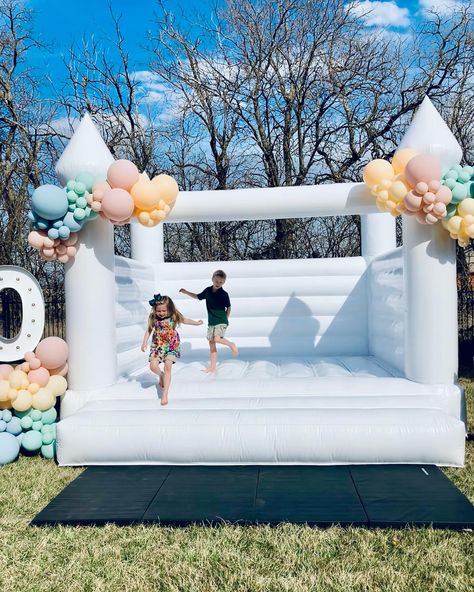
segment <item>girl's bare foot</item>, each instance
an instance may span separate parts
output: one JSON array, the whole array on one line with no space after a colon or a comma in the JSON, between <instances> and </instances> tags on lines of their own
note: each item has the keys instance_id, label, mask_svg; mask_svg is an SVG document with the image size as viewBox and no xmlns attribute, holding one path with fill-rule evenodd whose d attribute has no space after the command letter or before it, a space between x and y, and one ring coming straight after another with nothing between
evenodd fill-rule
<instances>
[{"instance_id":1,"label":"girl's bare foot","mask_svg":"<svg viewBox=\"0 0 474 592\"><path fill-rule=\"evenodd\" d=\"M207 373L214 373L216 370L216 368L214 368L208 367L210 368L206 368L202 370L202 372Z\"/></svg>"},{"instance_id":2,"label":"girl's bare foot","mask_svg":"<svg viewBox=\"0 0 474 592\"><path fill-rule=\"evenodd\" d=\"M162 405L160 406L164 406L168 404L168 399L167 394L166 396L162 396L160 404Z\"/></svg>"},{"instance_id":3,"label":"girl's bare foot","mask_svg":"<svg viewBox=\"0 0 474 592\"><path fill-rule=\"evenodd\" d=\"M237 357L239 353L237 346L236 347L235 343L231 342L230 347L232 354L235 357Z\"/></svg>"}]
</instances>

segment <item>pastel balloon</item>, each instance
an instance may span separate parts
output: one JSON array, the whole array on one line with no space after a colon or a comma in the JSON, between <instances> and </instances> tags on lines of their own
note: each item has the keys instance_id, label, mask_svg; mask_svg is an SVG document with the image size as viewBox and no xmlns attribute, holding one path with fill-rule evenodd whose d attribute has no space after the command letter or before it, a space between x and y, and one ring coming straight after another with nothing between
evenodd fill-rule
<instances>
[{"instance_id":1,"label":"pastel balloon","mask_svg":"<svg viewBox=\"0 0 474 592\"><path fill-rule=\"evenodd\" d=\"M28 380L32 383L36 383L39 387L43 387L47 385L50 377L50 375L47 369L43 367L39 368L28 373Z\"/></svg>"},{"instance_id":2,"label":"pastel balloon","mask_svg":"<svg viewBox=\"0 0 474 592\"><path fill-rule=\"evenodd\" d=\"M17 411L27 411L32 405L32 397L31 393L26 390L20 390L16 398L12 403L12 407Z\"/></svg>"},{"instance_id":3,"label":"pastel balloon","mask_svg":"<svg viewBox=\"0 0 474 592\"><path fill-rule=\"evenodd\" d=\"M34 230L29 233L28 237L28 241L29 245L38 250L43 246L43 242L44 238L38 231Z\"/></svg>"},{"instance_id":4,"label":"pastel balloon","mask_svg":"<svg viewBox=\"0 0 474 592\"><path fill-rule=\"evenodd\" d=\"M18 456L20 449L20 444L14 434L4 432L0 434L0 465L8 464L14 461Z\"/></svg>"},{"instance_id":5,"label":"pastel balloon","mask_svg":"<svg viewBox=\"0 0 474 592\"><path fill-rule=\"evenodd\" d=\"M413 157L417 155L416 150L409 148L405 148L397 151L394 155L391 163L396 175L403 173L407 164Z\"/></svg>"},{"instance_id":6,"label":"pastel balloon","mask_svg":"<svg viewBox=\"0 0 474 592\"><path fill-rule=\"evenodd\" d=\"M405 168L405 178L411 187L415 187L420 182L428 183L433 180L441 179L441 166L439 160L433 156L428 154L419 154L410 159Z\"/></svg>"},{"instance_id":7,"label":"pastel balloon","mask_svg":"<svg viewBox=\"0 0 474 592\"><path fill-rule=\"evenodd\" d=\"M384 179L390 180L395 177L395 172L392 166L388 161L381 159L375 159L367 164L363 171L363 181L370 187L380 184Z\"/></svg>"},{"instance_id":8,"label":"pastel balloon","mask_svg":"<svg viewBox=\"0 0 474 592\"><path fill-rule=\"evenodd\" d=\"M174 203L179 192L179 188L177 183L174 178L165 174L161 174L152 178L152 182L157 186L159 190L160 198L164 200L168 204Z\"/></svg>"},{"instance_id":9,"label":"pastel balloon","mask_svg":"<svg viewBox=\"0 0 474 592\"><path fill-rule=\"evenodd\" d=\"M158 204L160 200L160 195L156 184L145 178L141 178L132 188L130 192L136 207L140 210L150 210L155 208Z\"/></svg>"},{"instance_id":10,"label":"pastel balloon","mask_svg":"<svg viewBox=\"0 0 474 592\"><path fill-rule=\"evenodd\" d=\"M92 189L92 193L94 193L97 191L104 193L108 190L112 188L111 187L107 181L98 181L93 185Z\"/></svg>"},{"instance_id":11,"label":"pastel balloon","mask_svg":"<svg viewBox=\"0 0 474 592\"><path fill-rule=\"evenodd\" d=\"M19 389L24 385L25 381L28 383L27 374L20 370L13 370L15 371L11 372L8 378L10 384L12 388Z\"/></svg>"},{"instance_id":12,"label":"pastel balloon","mask_svg":"<svg viewBox=\"0 0 474 592\"><path fill-rule=\"evenodd\" d=\"M41 217L47 220L56 220L63 217L68 210L68 201L66 193L63 189L53 185L47 184L41 186L34 190L31 200L33 211Z\"/></svg>"},{"instance_id":13,"label":"pastel balloon","mask_svg":"<svg viewBox=\"0 0 474 592\"><path fill-rule=\"evenodd\" d=\"M1 380L0 381L0 400L1 402L6 401L10 399L10 391L11 387L9 381L5 379Z\"/></svg>"},{"instance_id":14,"label":"pastel balloon","mask_svg":"<svg viewBox=\"0 0 474 592\"><path fill-rule=\"evenodd\" d=\"M474 215L474 198L466 198L458 205L457 210L458 214L461 216Z\"/></svg>"},{"instance_id":15,"label":"pastel balloon","mask_svg":"<svg viewBox=\"0 0 474 592\"><path fill-rule=\"evenodd\" d=\"M108 169L107 174L107 180L112 188L120 188L129 191L135 183L137 183L139 179L139 172L135 164L130 161L122 159L112 163Z\"/></svg>"},{"instance_id":16,"label":"pastel balloon","mask_svg":"<svg viewBox=\"0 0 474 592\"><path fill-rule=\"evenodd\" d=\"M12 366L8 364L0 364L0 379L4 379L8 378L9 374L14 370L13 366Z\"/></svg>"},{"instance_id":17,"label":"pastel balloon","mask_svg":"<svg viewBox=\"0 0 474 592\"><path fill-rule=\"evenodd\" d=\"M113 221L120 222L129 218L132 214L134 210L134 202L130 194L126 190L119 188L114 188L107 191L104 195L101 204L101 210L106 217Z\"/></svg>"},{"instance_id":18,"label":"pastel balloon","mask_svg":"<svg viewBox=\"0 0 474 592\"><path fill-rule=\"evenodd\" d=\"M69 352L68 345L64 340L58 337L47 337L39 343L35 351L36 355L41 361L42 365L47 369L53 369L64 365L67 360Z\"/></svg>"},{"instance_id":19,"label":"pastel balloon","mask_svg":"<svg viewBox=\"0 0 474 592\"><path fill-rule=\"evenodd\" d=\"M33 408L41 411L45 411L53 406L55 402L55 397L49 390L42 388L32 397L32 404Z\"/></svg>"},{"instance_id":20,"label":"pastel balloon","mask_svg":"<svg viewBox=\"0 0 474 592\"><path fill-rule=\"evenodd\" d=\"M58 375L54 375L50 377L50 378L48 383L46 387L48 391L52 393L54 396L58 396L64 394L67 388L67 383L66 379L62 376Z\"/></svg>"},{"instance_id":21,"label":"pastel balloon","mask_svg":"<svg viewBox=\"0 0 474 592\"><path fill-rule=\"evenodd\" d=\"M36 451L40 449L42 445L42 436L40 432L35 430L32 430L25 433L21 443L22 447L31 452Z\"/></svg>"},{"instance_id":22,"label":"pastel balloon","mask_svg":"<svg viewBox=\"0 0 474 592\"><path fill-rule=\"evenodd\" d=\"M51 369L50 372L51 376L55 375L66 376L66 375L68 371L68 363L65 363L64 365L60 367L55 369Z\"/></svg>"}]
</instances>

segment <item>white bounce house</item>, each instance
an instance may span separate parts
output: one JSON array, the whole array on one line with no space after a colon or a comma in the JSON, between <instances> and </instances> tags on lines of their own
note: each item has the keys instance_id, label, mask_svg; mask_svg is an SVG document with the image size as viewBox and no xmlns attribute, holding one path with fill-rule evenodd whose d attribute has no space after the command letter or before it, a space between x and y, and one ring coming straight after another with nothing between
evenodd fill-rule
<instances>
[{"instance_id":1,"label":"white bounce house","mask_svg":"<svg viewBox=\"0 0 474 592\"><path fill-rule=\"evenodd\" d=\"M81 248L66 269L67 340L69 345L69 389L63 397L57 435L57 452L60 465L163 464L305 464L428 463L463 466L465 434L463 390L457 382L457 304L455 243L441 225L425 226L408 217L403 220L403 247L395 248L395 218L378 211L369 190L362 183L332 185L181 193L166 223L346 215L362 216L362 256L337 259L323 259L164 263L162 225L150 229L132 224L132 259L114 257L112 224L98 218L81 231ZM205 304L178 294L181 286L197 293L209 284L213 270L223 268L228 276L225 288L231 296L232 312L228 334L239 346L240 357L232 358L226 347L219 351L219 369L214 376L201 372L209 358L205 327L181 326L182 358L173 368L169 405L161 408L157 386L140 346L150 308L148 302L154 293L169 294L186 317L206 319ZM461 148L428 99L424 100L400 145L435 154L445 166L459 163L462 157ZM104 171L113 159L89 119L85 117L57 165L58 176L69 179L82 170Z\"/></svg>"}]
</instances>

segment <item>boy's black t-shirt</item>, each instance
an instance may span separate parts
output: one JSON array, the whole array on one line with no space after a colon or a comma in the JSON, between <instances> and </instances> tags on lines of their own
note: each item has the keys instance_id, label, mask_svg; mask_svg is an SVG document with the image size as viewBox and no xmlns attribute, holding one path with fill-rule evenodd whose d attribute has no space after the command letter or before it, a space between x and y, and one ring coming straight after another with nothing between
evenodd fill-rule
<instances>
[{"instance_id":1,"label":"boy's black t-shirt","mask_svg":"<svg viewBox=\"0 0 474 592\"><path fill-rule=\"evenodd\" d=\"M228 293L223 288L219 288L213 292L213 286L209 286L202 291L201 293L197 294L198 299L201 300L205 299L208 313L208 323L211 327L220 324L224 324L228 325L228 320L226 312L226 308L230 307L230 299Z\"/></svg>"}]
</instances>

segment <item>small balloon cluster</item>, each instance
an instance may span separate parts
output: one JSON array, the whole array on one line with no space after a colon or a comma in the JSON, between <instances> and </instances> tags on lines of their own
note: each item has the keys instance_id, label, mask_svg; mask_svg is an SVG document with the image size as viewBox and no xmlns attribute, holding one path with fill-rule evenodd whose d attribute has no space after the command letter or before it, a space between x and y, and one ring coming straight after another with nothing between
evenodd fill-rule
<instances>
[{"instance_id":1,"label":"small balloon cluster","mask_svg":"<svg viewBox=\"0 0 474 592\"><path fill-rule=\"evenodd\" d=\"M443 226L447 229L450 234L451 238L456 239L461 247L466 247L474 236L474 167L457 165L450 168L443 177L443 184L450 188L453 197L451 202L448 207L447 217L442 222Z\"/></svg>"},{"instance_id":2,"label":"small balloon cluster","mask_svg":"<svg viewBox=\"0 0 474 592\"><path fill-rule=\"evenodd\" d=\"M175 203L179 190L177 183L173 178L165 174L161 174L150 180L146 173L141 174L133 163L127 160L117 160L111 164L107 171L107 178L98 177L84 171L69 181L64 188L49 184L38 187L32 194L29 217L33 229L28 238L29 244L40 252L42 258L49 261L57 260L63 263L74 257L79 246L78 234L85 224L99 215L116 225L128 224L133 215L144 226L151 227L156 225L167 217Z\"/></svg>"},{"instance_id":3,"label":"small balloon cluster","mask_svg":"<svg viewBox=\"0 0 474 592\"><path fill-rule=\"evenodd\" d=\"M67 386L65 376L67 372L68 347L65 341L57 337L48 337L39 343L34 353L30 351L24 355L24 362L14 367L8 364L0 364L0 412L2 416L0 423L0 465L15 460L21 444L28 451L38 450L44 446L49 446L44 455L52 458L54 451L50 446L54 447L55 433L53 428L44 427L55 422L56 416L54 408L56 397L65 393ZM16 448L8 434L18 439L18 450L12 459L7 460ZM25 435L30 429L41 434ZM10 409L13 409L14 416L11 415ZM20 423L14 417L19 417Z\"/></svg>"},{"instance_id":4,"label":"small balloon cluster","mask_svg":"<svg viewBox=\"0 0 474 592\"><path fill-rule=\"evenodd\" d=\"M364 181L371 189L372 194L376 197L377 206L382 210L397 216L403 213L415 216L418 222L425 224L433 224L447 216L447 207L452 199L451 189L441 181L441 166L438 160L434 156L427 154L417 154L414 150L407 148L396 152L391 163L380 158L370 162L364 169L363 175Z\"/></svg>"}]
</instances>

